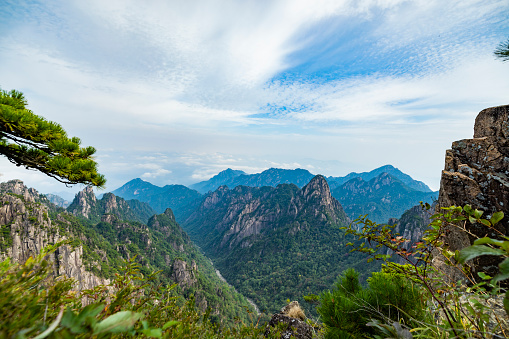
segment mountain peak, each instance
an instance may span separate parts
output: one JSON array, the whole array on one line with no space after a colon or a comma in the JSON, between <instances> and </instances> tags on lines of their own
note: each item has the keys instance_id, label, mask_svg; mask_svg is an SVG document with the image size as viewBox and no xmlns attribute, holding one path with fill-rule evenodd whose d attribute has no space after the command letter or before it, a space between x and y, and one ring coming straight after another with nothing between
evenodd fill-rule
<instances>
[{"instance_id":1,"label":"mountain peak","mask_svg":"<svg viewBox=\"0 0 509 339\"><path fill-rule=\"evenodd\" d=\"M321 175L317 175L311 179L307 185L303 187L302 192L307 202L311 199L320 198L325 201L323 203L329 204L332 200L330 189L326 179Z\"/></svg>"}]
</instances>

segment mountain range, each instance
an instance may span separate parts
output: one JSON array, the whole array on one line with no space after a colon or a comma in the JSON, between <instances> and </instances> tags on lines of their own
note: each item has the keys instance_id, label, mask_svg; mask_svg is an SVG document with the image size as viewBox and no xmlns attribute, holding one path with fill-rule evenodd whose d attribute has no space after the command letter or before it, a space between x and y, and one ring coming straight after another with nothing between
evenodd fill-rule
<instances>
[{"instance_id":1,"label":"mountain range","mask_svg":"<svg viewBox=\"0 0 509 339\"><path fill-rule=\"evenodd\" d=\"M364 214L369 214L372 219L377 222L386 222L390 218L399 218L404 211L416 205L421 201L432 203L438 196L438 192L434 192L422 182L414 180L408 175L390 165L386 165L369 172L359 173L351 173L343 177L330 177L326 178L333 195L342 205L347 215L352 219ZM258 187L275 187L280 184L294 184L301 189L315 176L305 169L296 169L292 170L272 168L256 174L247 174L242 171L227 169L214 176L210 179L187 187L182 185L167 185L163 187L157 186L138 178L130 181L112 192L116 195L128 199L135 199L148 203L156 212L161 213L167 208L171 208L179 222L184 221L199 205L205 194L214 191L222 185L232 189L239 186Z\"/></svg>"},{"instance_id":2,"label":"mountain range","mask_svg":"<svg viewBox=\"0 0 509 339\"><path fill-rule=\"evenodd\" d=\"M317 294L331 286L339 274L347 267L355 267L364 277L371 271L376 269L376 263L367 264L365 255L358 253L351 253L345 243L356 240L345 235L345 231L339 227L347 226L350 221L340 204L331 194L327 182L323 176L318 175L313 178L302 189L294 184L280 184L275 187L266 186L258 187L238 186L232 189L222 186L205 196L198 207L181 225L207 256L212 259L223 275L240 292L255 301L261 309L273 312L287 299L300 301L312 315L314 309L304 302L303 296L310 293Z\"/></svg>"}]
</instances>

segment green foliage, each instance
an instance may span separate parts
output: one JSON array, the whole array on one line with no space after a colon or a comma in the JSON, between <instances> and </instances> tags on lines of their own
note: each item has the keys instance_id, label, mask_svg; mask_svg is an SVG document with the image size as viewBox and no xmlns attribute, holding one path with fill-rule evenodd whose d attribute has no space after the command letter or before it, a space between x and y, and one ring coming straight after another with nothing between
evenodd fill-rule
<instances>
[{"instance_id":1,"label":"green foliage","mask_svg":"<svg viewBox=\"0 0 509 339\"><path fill-rule=\"evenodd\" d=\"M92 147L80 148L80 139L75 137L69 138L64 130L59 124L49 121L35 114L27 108L27 101L22 93L14 90L8 92L0 89L0 153L7 157L9 161L19 166L24 166L29 169L34 169L54 178L59 181L68 184L75 184L80 183L103 187L106 181L103 175L99 174L96 169L97 165L92 156L96 150Z\"/></svg>"},{"instance_id":2,"label":"green foliage","mask_svg":"<svg viewBox=\"0 0 509 339\"><path fill-rule=\"evenodd\" d=\"M346 224L346 215L339 209L334 211L338 218L331 217L331 212L315 201L306 201L304 206L299 206L299 212L294 215L285 211L296 211L295 204L299 204L301 190L294 184L282 184L275 187L253 187L239 186L232 190L223 191L224 198L208 211L196 213L183 225L195 242L211 257L223 276L241 293L255 302L262 312L269 314L278 312L287 299L299 301L309 318L317 315L315 308L303 299L303 295L317 294L330 287L344 268L350 266L355 267L361 274L361 280L365 280L370 272L379 269L378 263L365 264L366 256L358 253L350 253L345 243L356 240L352 237L345 237L345 231L337 227ZM243 238L240 244L231 240L221 244L229 229L216 226L224 225L223 218L231 212L231 206L248 203L256 200L257 209L241 217L272 221L259 233Z\"/></svg>"},{"instance_id":3,"label":"green foliage","mask_svg":"<svg viewBox=\"0 0 509 339\"><path fill-rule=\"evenodd\" d=\"M454 206L442 208L443 213L436 213L431 217L432 221L422 240L414 244L408 244L408 240L393 232L393 227L372 222L364 216L355 221L356 227L351 226L347 229L347 233L356 235L365 242L353 249L368 254L371 258L385 261L384 272L391 272L421 286L432 307L428 307L426 321L413 328L412 332L423 338L473 336L483 338L491 338L494 332L498 335L507 335L508 328L507 319L502 318L490 304L491 300L496 299L502 289L496 283L508 277L509 265L504 260L500 265L500 273L493 279L481 271L477 272L482 281L473 276L469 266L460 266L459 261L464 263L469 260L485 254L507 256L506 248L509 248L508 238L501 236L506 240L498 240L487 238L478 239L473 246L454 252L450 251L442 239L453 228L474 236L466 227L466 222L485 226L493 232L500 232L495 226L503 217L503 213L499 212L493 214L490 219L482 219L483 212L466 205L462 207ZM451 279L430 262L436 257L441 257L446 265L450 267L446 272L462 272L464 280ZM407 264L402 265L389 262L391 256L377 253L380 248L389 248ZM385 325L378 322L371 324L374 328L396 331L396 327L391 325L391 321L385 321ZM422 204L423 208L430 210L429 204ZM464 285L463 281L467 281L471 286ZM506 297L504 307L509 304Z\"/></svg>"},{"instance_id":4,"label":"green foliage","mask_svg":"<svg viewBox=\"0 0 509 339\"><path fill-rule=\"evenodd\" d=\"M381 333L381 329L367 324L371 321L377 321L387 323L400 322L408 326L416 325L418 321L423 320L425 316L424 310L426 305L422 290L401 276L382 272L375 272L368 280L368 287L364 288L360 285L358 272L352 269L347 269L337 281L335 289L323 292L320 296L320 304L317 309L325 326L325 338L352 338L369 337Z\"/></svg>"},{"instance_id":5,"label":"green foliage","mask_svg":"<svg viewBox=\"0 0 509 339\"><path fill-rule=\"evenodd\" d=\"M175 286L155 286L150 283L157 275L143 276L139 270L140 266L133 260L126 262L122 272L107 286L101 286L77 293L72 290L74 282L68 279L54 278L51 274L51 267L45 257L55 251L59 244L44 249L36 258L30 258L23 264L13 264L8 259L0 264L0 338L88 338L92 337L105 338L143 337L164 338L260 338L264 328L251 324L240 324L230 327L222 327L210 321L210 315L197 312L192 298L181 305L175 295ZM82 300L86 300L87 305L83 307Z\"/></svg>"},{"instance_id":6,"label":"green foliage","mask_svg":"<svg viewBox=\"0 0 509 339\"><path fill-rule=\"evenodd\" d=\"M509 61L509 38L507 41L500 43L494 52L495 56L503 61Z\"/></svg>"}]
</instances>

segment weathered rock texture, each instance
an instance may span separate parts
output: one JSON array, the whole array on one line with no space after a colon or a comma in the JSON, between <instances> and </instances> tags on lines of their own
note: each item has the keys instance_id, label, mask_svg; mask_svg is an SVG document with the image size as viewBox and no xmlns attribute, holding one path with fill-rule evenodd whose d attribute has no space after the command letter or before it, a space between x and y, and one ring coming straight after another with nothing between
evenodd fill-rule
<instances>
[{"instance_id":1,"label":"weathered rock texture","mask_svg":"<svg viewBox=\"0 0 509 339\"><path fill-rule=\"evenodd\" d=\"M206 196L202 203L186 221L184 226L202 233L214 233L221 234L221 239L218 244L213 234L207 238L214 242L213 246L219 248L250 247L255 236L274 229L284 224L296 223L290 235L294 234L305 226L303 222L306 218L318 223L345 223L350 222L340 203L332 197L328 184L323 176L317 175L306 186L301 189L292 184L283 184L276 187L256 187L238 186L231 190L224 186L220 187Z\"/></svg>"},{"instance_id":2,"label":"weathered rock texture","mask_svg":"<svg viewBox=\"0 0 509 339\"><path fill-rule=\"evenodd\" d=\"M473 207L484 211L484 217L488 217L497 211L503 211L509 217L509 106L500 106L483 110L478 115L475 122L473 139L466 139L454 142L451 149L446 151L445 167L442 172L441 185L438 203L438 207L445 207L453 205L460 206L469 204ZM467 224L466 229L473 234L471 235L452 227L444 240L452 251L459 250L472 244L476 237L498 237L497 233L482 224ZM483 256L476 260L473 266L474 272L481 270L493 275L497 272L498 258ZM508 236L508 217L506 217L495 228L504 234Z\"/></svg>"},{"instance_id":3,"label":"weathered rock texture","mask_svg":"<svg viewBox=\"0 0 509 339\"><path fill-rule=\"evenodd\" d=\"M43 204L48 202L46 197L39 195L37 191L32 188L28 189L20 180L14 180L0 184L0 225L2 229L0 240L0 260L9 257L15 262L24 262L31 256L38 255L42 249L48 245L67 239L61 232L60 227L53 224L48 215L48 207ZM74 248L64 244L54 253L50 255L49 260L53 263L56 275L63 275L76 280L75 290L80 290L93 288L101 284L109 284L108 280L100 278L85 270L82 260L83 250L81 246ZM65 218L61 220L65 226Z\"/></svg>"},{"instance_id":4,"label":"weathered rock texture","mask_svg":"<svg viewBox=\"0 0 509 339\"><path fill-rule=\"evenodd\" d=\"M408 250L418 242L422 241L422 238L431 221L431 213L434 209L433 205L429 211L424 209L419 205L417 205L408 210L398 219L390 218L388 224L390 225L394 225L393 233L398 234L409 241L402 246ZM394 262L406 265L407 261L397 255L391 250L387 249L385 254L391 254Z\"/></svg>"},{"instance_id":5,"label":"weathered rock texture","mask_svg":"<svg viewBox=\"0 0 509 339\"><path fill-rule=\"evenodd\" d=\"M294 301L282 308L281 312L274 314L268 324L264 336L273 338L277 330L281 330L280 338L312 339L314 331L312 327L305 322L305 317L303 312L300 308L298 301Z\"/></svg>"}]
</instances>

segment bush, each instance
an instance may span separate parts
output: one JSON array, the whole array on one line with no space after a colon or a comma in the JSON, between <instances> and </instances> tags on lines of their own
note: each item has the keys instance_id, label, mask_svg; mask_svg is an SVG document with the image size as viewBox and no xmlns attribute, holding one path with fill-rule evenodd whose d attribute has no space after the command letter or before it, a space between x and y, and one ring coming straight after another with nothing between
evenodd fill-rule
<instances>
[{"instance_id":1,"label":"bush","mask_svg":"<svg viewBox=\"0 0 509 339\"><path fill-rule=\"evenodd\" d=\"M426 306L422 291L402 277L397 275L383 272L375 272L368 280L368 287L363 289L358 278L360 274L353 269L347 269L338 280L333 290L324 292L320 295L320 305L316 308L325 325L325 338L350 338L367 337L381 332L376 328L367 324L375 319L384 322L403 322L407 324L414 324L418 321L423 320L425 314L424 310Z\"/></svg>"},{"instance_id":2,"label":"bush","mask_svg":"<svg viewBox=\"0 0 509 339\"><path fill-rule=\"evenodd\" d=\"M60 244L44 248L37 257L28 259L24 264L14 264L8 259L0 263L0 338L96 338L152 337L159 338L260 338L264 327L240 324L231 328L218 326L216 316L210 317L210 310L204 314L196 311L194 298L189 298L183 305L173 290L176 285L168 286L155 286L149 282L154 279L157 273L146 277L139 273L139 265L132 259L125 263L122 274L118 274L109 286L100 285L95 288L78 293L72 290L75 282L71 279L53 277L52 266L45 258L57 249ZM87 306L82 305L82 300L86 301Z\"/></svg>"}]
</instances>

